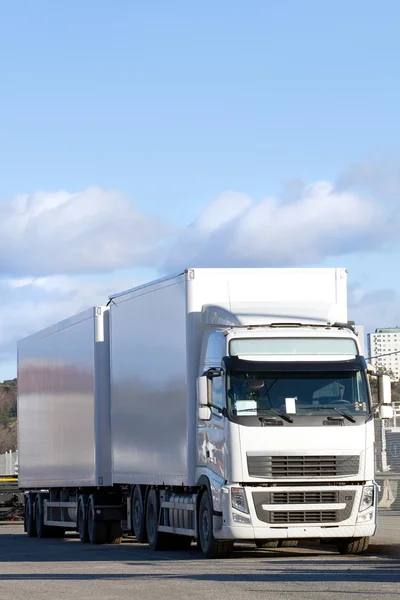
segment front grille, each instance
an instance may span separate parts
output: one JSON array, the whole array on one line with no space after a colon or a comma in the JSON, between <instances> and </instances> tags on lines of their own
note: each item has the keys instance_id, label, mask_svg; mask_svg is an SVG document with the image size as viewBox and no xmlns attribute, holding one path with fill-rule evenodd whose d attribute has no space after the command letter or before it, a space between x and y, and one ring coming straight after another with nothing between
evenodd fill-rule
<instances>
[{"instance_id":1,"label":"front grille","mask_svg":"<svg viewBox=\"0 0 400 600\"><path fill-rule=\"evenodd\" d=\"M330 511L303 511L271 512L271 523L278 524L310 523L329 523L337 521L337 511L334 510Z\"/></svg>"},{"instance_id":2,"label":"front grille","mask_svg":"<svg viewBox=\"0 0 400 600\"><path fill-rule=\"evenodd\" d=\"M273 489L252 492L253 503L259 520L268 523L282 524L311 523L337 523L342 522L350 518L356 497L356 490L344 488L340 489L324 490L313 489L301 491L293 489L289 491L273 491ZM276 507L279 503L284 510L278 511ZM294 505L304 505L302 510L297 510L301 507ZM339 508L340 504L345 506Z\"/></svg>"},{"instance_id":3,"label":"front grille","mask_svg":"<svg viewBox=\"0 0 400 600\"><path fill-rule=\"evenodd\" d=\"M338 491L294 491L292 492L276 492L272 493L272 504L308 504L331 503L338 503Z\"/></svg>"},{"instance_id":4,"label":"front grille","mask_svg":"<svg viewBox=\"0 0 400 600\"><path fill-rule=\"evenodd\" d=\"M359 470L359 456L350 455L316 456L281 456L253 455L249 453L247 456L247 462L249 475L253 477L272 478L297 478L310 477L327 478L344 476L357 475Z\"/></svg>"}]
</instances>

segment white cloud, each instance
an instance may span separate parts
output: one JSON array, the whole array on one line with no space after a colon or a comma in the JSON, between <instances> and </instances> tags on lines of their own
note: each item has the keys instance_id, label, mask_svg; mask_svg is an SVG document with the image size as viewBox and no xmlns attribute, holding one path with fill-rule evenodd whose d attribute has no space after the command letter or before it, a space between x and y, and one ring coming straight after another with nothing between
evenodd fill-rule
<instances>
[{"instance_id":1,"label":"white cloud","mask_svg":"<svg viewBox=\"0 0 400 600\"><path fill-rule=\"evenodd\" d=\"M0 204L0 272L3 276L64 274L105 272L124 267L153 265L158 257L158 244L168 233L167 225L160 221L135 211L130 200L122 192L94 187L78 193L60 192L40 192L16 196L8 203Z\"/></svg>"},{"instance_id":2,"label":"white cloud","mask_svg":"<svg viewBox=\"0 0 400 600\"><path fill-rule=\"evenodd\" d=\"M288 199L269 197L257 202L241 194L227 193L214 200L192 224L181 233L164 265L165 270L175 270L184 266L279 266L300 265L318 262L326 257L373 248L381 248L387 240L387 227L391 215L385 207L372 197L344 190L338 191L332 182L319 181L311 185L297 185L296 195Z\"/></svg>"},{"instance_id":3,"label":"white cloud","mask_svg":"<svg viewBox=\"0 0 400 600\"><path fill-rule=\"evenodd\" d=\"M2 317L0 321L0 366L6 363L8 371L3 375L4 369L0 369L0 379L9 376L14 376L9 371L11 364L15 368L17 340L90 307L96 305L103 305L107 302L109 295L115 292L130 288L142 282L129 276L122 276L111 281L87 282L83 277L51 276L49 277L0 280L0 293L3 299L2 306Z\"/></svg>"},{"instance_id":4,"label":"white cloud","mask_svg":"<svg viewBox=\"0 0 400 600\"><path fill-rule=\"evenodd\" d=\"M80 193L58 192L41 192L16 196L7 204L0 204L0 292L2 299L2 315L0 319L0 364L14 364L16 340L95 304L104 304L110 293L131 287L141 281L118 275L119 269L141 266L158 267L163 256L162 271L168 273L189 266L301 266L320 264L325 258L384 249L399 241L400 217L396 210L400 188L400 179L394 171L388 179L382 169L361 165L349 169L336 183L321 181L308 185L296 180L286 187L280 197L267 197L257 202L245 194L229 191L220 195L207 206L191 225L178 232L171 250L165 251L173 232L163 223L134 210L129 199L119 191L90 188ZM350 297L349 317L366 326L367 331L384 324L391 325L399 322L400 299L393 290L366 292L361 286L353 286ZM99 281L99 273L104 275L103 281ZM363 190L374 192L373 197Z\"/></svg>"},{"instance_id":5,"label":"white cloud","mask_svg":"<svg viewBox=\"0 0 400 600\"><path fill-rule=\"evenodd\" d=\"M378 327L393 327L400 326L400 296L398 292L390 288L368 291L364 290L361 285L353 285L349 287L349 318L359 324L363 324L367 333L373 332Z\"/></svg>"}]
</instances>

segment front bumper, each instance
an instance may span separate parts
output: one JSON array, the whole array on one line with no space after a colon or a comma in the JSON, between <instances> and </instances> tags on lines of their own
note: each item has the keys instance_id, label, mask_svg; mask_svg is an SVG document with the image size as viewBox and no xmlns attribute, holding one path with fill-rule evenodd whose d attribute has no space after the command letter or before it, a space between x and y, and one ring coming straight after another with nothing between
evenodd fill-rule
<instances>
[{"instance_id":1,"label":"front bumper","mask_svg":"<svg viewBox=\"0 0 400 600\"><path fill-rule=\"evenodd\" d=\"M262 497L269 493L332 492L334 488L330 486L306 487L292 487L286 486L270 488L260 487L245 488L249 514L240 513L231 507L229 485L222 495L223 515L218 526L214 531L215 538L220 539L238 540L279 539L321 539L370 537L375 534L377 517L377 488L375 492L374 505L360 514L359 509L363 486L348 485L340 487L338 499L349 499L345 502L312 504L279 504L271 505L267 502L257 505L253 498ZM323 523L309 521L313 514L325 513L325 509L329 509L330 513L338 520L332 522L326 521L326 516L320 517L325 519ZM294 520L299 517L308 520L301 523L290 522L283 523L283 519ZM240 518L247 517L249 523L238 523L233 520L239 514ZM273 513L278 515L279 523L274 522ZM366 519L362 523L359 519Z\"/></svg>"}]
</instances>

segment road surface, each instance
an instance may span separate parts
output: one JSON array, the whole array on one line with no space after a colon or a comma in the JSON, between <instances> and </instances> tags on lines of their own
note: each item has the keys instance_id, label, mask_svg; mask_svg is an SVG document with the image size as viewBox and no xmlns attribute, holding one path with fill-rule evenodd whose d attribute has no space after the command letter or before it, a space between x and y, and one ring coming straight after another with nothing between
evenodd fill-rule
<instances>
[{"instance_id":1,"label":"road surface","mask_svg":"<svg viewBox=\"0 0 400 600\"><path fill-rule=\"evenodd\" d=\"M194 545L190 551L153 553L144 545L140 545L128 538L119 546L98 546L82 545L75 535L62 540L40 540L26 537L20 524L0 524L0 600L114 600L121 598L143 600L160 600L167 597L176 600L281 600L285 599L308 600L345 600L353 599L394 600L400 597L400 514L387 513L381 517L379 532L366 556L344 557L337 554L333 548L317 547L276 550L256 550L251 546L239 546L231 559L210 561L203 558Z\"/></svg>"}]
</instances>

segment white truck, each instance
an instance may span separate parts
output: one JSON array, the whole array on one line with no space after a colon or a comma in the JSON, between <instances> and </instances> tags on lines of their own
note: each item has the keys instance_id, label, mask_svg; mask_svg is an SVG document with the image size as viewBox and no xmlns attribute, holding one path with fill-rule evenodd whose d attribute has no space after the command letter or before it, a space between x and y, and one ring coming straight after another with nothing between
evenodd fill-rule
<instances>
[{"instance_id":1,"label":"white truck","mask_svg":"<svg viewBox=\"0 0 400 600\"><path fill-rule=\"evenodd\" d=\"M374 417L365 359L360 355L359 340L347 317L347 273L345 269L275 269L193 269L111 296L107 307L96 307L18 342L19 487L25 491L25 529L29 536L63 536L66 530L78 530L82 543L119 543L124 532L133 532L139 542L147 542L153 550L186 548L196 539L206 558L229 556L235 541L251 541L258 547L296 545L300 539L335 543L340 553L363 553L376 529L378 493L374 477ZM381 418L390 416L390 379L381 375L379 381Z\"/></svg>"}]
</instances>

